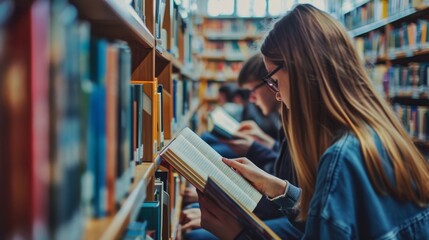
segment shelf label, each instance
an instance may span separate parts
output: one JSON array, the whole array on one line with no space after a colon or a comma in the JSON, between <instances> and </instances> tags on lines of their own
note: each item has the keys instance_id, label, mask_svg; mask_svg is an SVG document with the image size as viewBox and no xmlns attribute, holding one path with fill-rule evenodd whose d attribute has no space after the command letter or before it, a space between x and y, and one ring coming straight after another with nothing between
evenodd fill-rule
<instances>
[{"instance_id":1,"label":"shelf label","mask_svg":"<svg viewBox=\"0 0 429 240\"><path fill-rule=\"evenodd\" d=\"M139 158L142 159L143 159L144 151L144 145L142 144L140 148L139 154Z\"/></svg>"}]
</instances>

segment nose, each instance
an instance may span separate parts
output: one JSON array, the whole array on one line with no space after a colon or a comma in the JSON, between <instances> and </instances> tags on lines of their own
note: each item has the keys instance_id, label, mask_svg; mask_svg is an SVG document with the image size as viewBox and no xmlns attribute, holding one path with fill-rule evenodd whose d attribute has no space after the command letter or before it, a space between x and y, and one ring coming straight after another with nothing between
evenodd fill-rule
<instances>
[{"instance_id":1,"label":"nose","mask_svg":"<svg viewBox=\"0 0 429 240\"><path fill-rule=\"evenodd\" d=\"M252 91L249 96L249 102L254 103L256 102L256 98L254 93Z\"/></svg>"}]
</instances>

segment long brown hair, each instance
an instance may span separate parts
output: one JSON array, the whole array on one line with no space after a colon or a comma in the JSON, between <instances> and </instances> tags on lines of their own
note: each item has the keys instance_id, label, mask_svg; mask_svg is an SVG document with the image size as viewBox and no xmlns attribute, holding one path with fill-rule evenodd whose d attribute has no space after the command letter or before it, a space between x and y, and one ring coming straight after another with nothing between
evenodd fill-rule
<instances>
[{"instance_id":1,"label":"long brown hair","mask_svg":"<svg viewBox=\"0 0 429 240\"><path fill-rule=\"evenodd\" d=\"M429 166L401 125L386 101L378 93L367 75L346 31L339 23L326 13L308 4L301 4L277 21L265 39L261 49L262 54L270 61L279 65L283 64L288 71L290 82L290 105L288 110L283 106L283 122L289 142L291 153L298 177L299 184L302 189L299 219L305 220L308 212L310 201L314 193L319 159L332 143L338 132L345 129L353 132L359 141L365 164L373 185L380 194L389 194L399 199L410 201L422 206L429 202ZM392 162L395 179L394 183L388 179L375 145L370 128L377 133Z\"/></svg>"}]
</instances>

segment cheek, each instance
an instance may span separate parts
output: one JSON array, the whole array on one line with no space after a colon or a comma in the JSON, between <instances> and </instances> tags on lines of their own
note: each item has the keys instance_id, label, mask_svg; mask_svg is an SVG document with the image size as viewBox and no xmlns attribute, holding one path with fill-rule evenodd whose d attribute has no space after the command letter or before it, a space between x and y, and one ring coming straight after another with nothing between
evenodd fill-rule
<instances>
[{"instance_id":1,"label":"cheek","mask_svg":"<svg viewBox=\"0 0 429 240\"><path fill-rule=\"evenodd\" d=\"M281 101L288 107L290 106L290 89L289 80L290 79L286 78L279 81L279 93L281 97Z\"/></svg>"}]
</instances>

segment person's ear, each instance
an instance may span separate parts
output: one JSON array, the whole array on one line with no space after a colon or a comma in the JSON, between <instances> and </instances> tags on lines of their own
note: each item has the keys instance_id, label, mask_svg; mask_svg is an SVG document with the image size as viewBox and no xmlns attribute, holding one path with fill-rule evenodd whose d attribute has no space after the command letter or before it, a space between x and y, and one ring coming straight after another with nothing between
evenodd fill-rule
<instances>
[{"instance_id":1,"label":"person's ear","mask_svg":"<svg viewBox=\"0 0 429 240\"><path fill-rule=\"evenodd\" d=\"M276 92L275 96L276 100L281 102L282 100L279 92Z\"/></svg>"}]
</instances>

